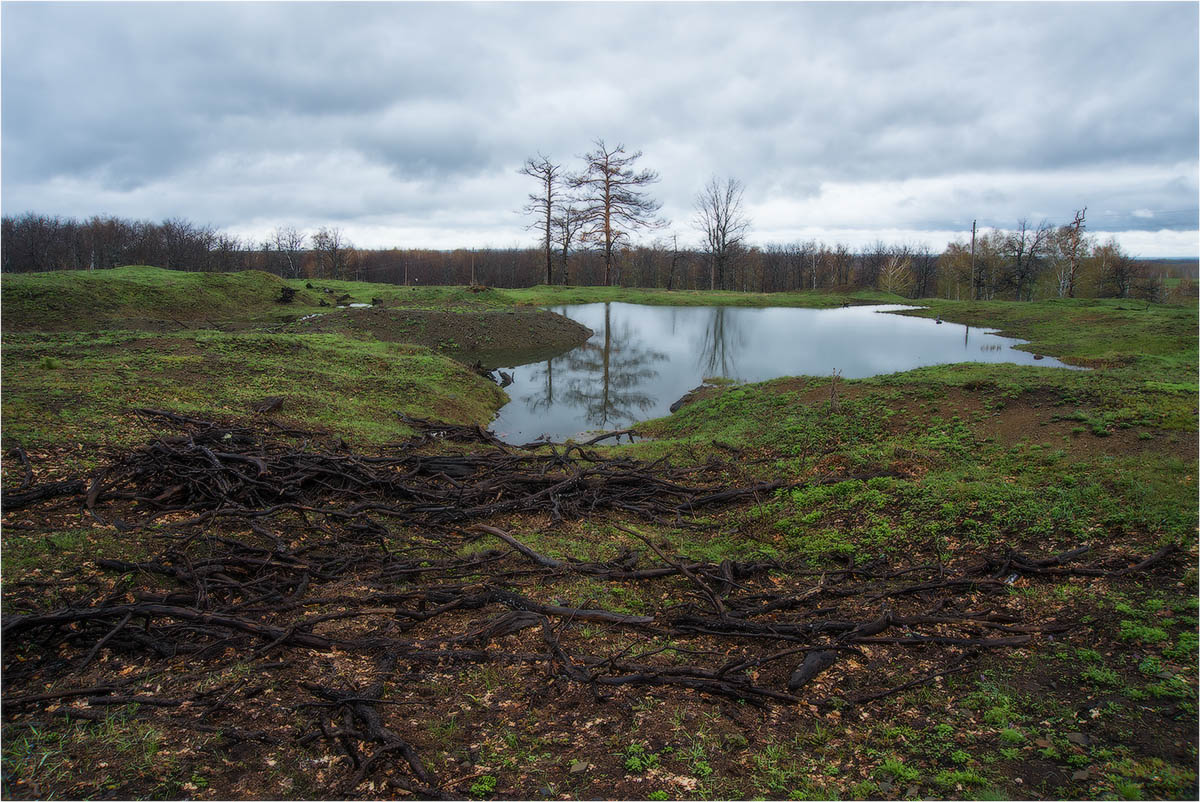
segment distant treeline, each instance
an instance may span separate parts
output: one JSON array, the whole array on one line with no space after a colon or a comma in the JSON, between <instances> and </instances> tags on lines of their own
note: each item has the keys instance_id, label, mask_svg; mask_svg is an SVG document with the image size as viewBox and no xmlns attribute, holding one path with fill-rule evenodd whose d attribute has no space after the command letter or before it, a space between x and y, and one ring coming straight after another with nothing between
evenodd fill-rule
<instances>
[{"instance_id":1,"label":"distant treeline","mask_svg":"<svg viewBox=\"0 0 1200 802\"><path fill-rule=\"evenodd\" d=\"M1198 260L1142 260L1130 258L1113 239L1104 243L1078 226L1019 226L1014 231L984 230L975 239L973 254L969 237L949 244L938 253L926 245L900 246L878 243L857 253L842 245L808 241L739 248L732 256L721 280L724 289L760 292L875 289L913 298L933 297L1023 300L1052 297L1135 297L1157 301L1194 297ZM288 278L339 278L402 284L464 285L473 282L498 287L525 287L546 281L545 254L538 249L367 249L354 247L339 229L324 227L310 233L287 227L278 228L265 242L250 241L177 218L158 223L102 217L80 220L31 214L3 218L0 251L3 272L104 269L129 264L144 264L179 270L227 272L258 268ZM660 238L650 243L620 248L613 254L609 280L622 286L676 289L708 289L712 280L709 252L673 246L674 239ZM555 282L584 285L604 283L605 255L598 250L579 250L559 259L554 272Z\"/></svg>"}]
</instances>

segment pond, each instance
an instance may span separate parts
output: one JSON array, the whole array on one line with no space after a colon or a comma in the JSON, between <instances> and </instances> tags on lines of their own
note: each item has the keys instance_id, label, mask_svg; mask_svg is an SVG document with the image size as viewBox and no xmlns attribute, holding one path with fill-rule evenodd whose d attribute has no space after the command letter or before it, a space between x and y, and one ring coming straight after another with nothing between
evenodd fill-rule
<instances>
[{"instance_id":1,"label":"pond","mask_svg":"<svg viewBox=\"0 0 1200 802\"><path fill-rule=\"evenodd\" d=\"M595 332L585 344L551 359L510 366L514 381L506 389L512 400L500 410L490 428L504 441L523 444L543 436L558 442L590 432L617 430L667 413L674 402L709 376L751 382L792 375L829 376L835 369L845 378L862 378L925 366L961 362L1000 362L1068 368L1059 360L1013 349L1023 341L1000 337L989 331L925 318L883 313L913 308L899 305L862 306L833 309L645 306L625 303L599 303L552 308Z\"/></svg>"}]
</instances>

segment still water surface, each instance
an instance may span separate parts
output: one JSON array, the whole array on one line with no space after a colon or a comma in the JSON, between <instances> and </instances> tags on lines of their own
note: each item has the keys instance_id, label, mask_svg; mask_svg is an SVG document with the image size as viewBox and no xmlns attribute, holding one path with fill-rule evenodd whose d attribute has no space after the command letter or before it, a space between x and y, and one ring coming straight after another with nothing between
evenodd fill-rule
<instances>
[{"instance_id":1,"label":"still water surface","mask_svg":"<svg viewBox=\"0 0 1200 802\"><path fill-rule=\"evenodd\" d=\"M618 303L600 303L557 307L551 309L589 327L595 334L583 345L554 358L512 367L514 382L506 388L512 400L500 410L490 428L508 443L526 443L544 435L557 442L591 432L624 428L636 422L668 414L670 405L709 376L751 382L792 375L828 375L836 368L844 378L861 378L931 365L961 362L1003 362L1051 367L1069 367L1049 356L1036 361L1033 354L1012 347L1023 342L954 323L937 324L931 319L880 313L911 308L895 304L832 309L704 307L668 307Z\"/></svg>"}]
</instances>

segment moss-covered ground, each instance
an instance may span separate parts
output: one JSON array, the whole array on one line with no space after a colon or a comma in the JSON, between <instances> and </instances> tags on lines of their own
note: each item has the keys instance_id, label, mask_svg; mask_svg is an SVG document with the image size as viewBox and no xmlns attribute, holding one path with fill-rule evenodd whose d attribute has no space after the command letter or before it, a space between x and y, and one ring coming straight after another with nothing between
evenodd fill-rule
<instances>
[{"instance_id":1,"label":"moss-covered ground","mask_svg":"<svg viewBox=\"0 0 1200 802\"><path fill-rule=\"evenodd\" d=\"M1197 309L1119 300L973 303L927 300L916 313L994 329L1029 340L1028 348L1092 370L969 364L935 367L861 380L802 377L710 388L675 414L637 427L649 440L604 450L684 465L732 459L740 480L796 481L829 475L878 474L871 478L780 491L700 517L701 529L606 516L554 526L546 516L508 516L493 522L547 555L601 560L642 544L621 527L634 526L674 553L699 561L771 559L820 574L854 565L962 564L1011 550L1042 557L1086 546L1106 565L1130 564L1168 544L1179 550L1152 571L1116 577L1023 577L1009 588L1007 604L1032 620L1070 622L1065 632L978 656L971 669L896 693L870 706L846 707L840 686L866 667L836 667L811 688L811 704L757 708L674 689L620 689L605 703L582 691L555 696L531 667L483 663L464 677L427 673L396 694L406 734L452 795L475 798L800 799L1002 798L1195 799L1197 794ZM524 306L595 302L828 306L902 300L883 295L763 295L546 287L504 291L278 279L260 273L218 277L128 267L101 273L3 277L3 475L6 492L23 476L12 447L24 447L40 481L79 475L152 436L154 426L131 410L152 407L228 421L262 421L249 407L267 395L287 397L273 420L285 426L320 428L367 452L409 433L395 413L485 425L505 397L499 389L427 343L407 342L403 332L334 327L306 332L298 318L351 302L452 314L484 314ZM322 751L265 745L229 751L214 740L186 741L121 706L92 719L4 720L4 794L11 798L323 798L344 795L332 758ZM3 588L23 582L55 587L94 574L96 556L142 559L153 547L71 510L40 516L36 508L3 515ZM662 614L688 584L603 583L579 577L554 586L559 601L639 614ZM619 653L623 634L583 625L575 636ZM913 677L928 654L891 666L897 678ZM364 785L353 794L378 798L403 792ZM277 301L284 285L298 290L290 305Z\"/></svg>"}]
</instances>

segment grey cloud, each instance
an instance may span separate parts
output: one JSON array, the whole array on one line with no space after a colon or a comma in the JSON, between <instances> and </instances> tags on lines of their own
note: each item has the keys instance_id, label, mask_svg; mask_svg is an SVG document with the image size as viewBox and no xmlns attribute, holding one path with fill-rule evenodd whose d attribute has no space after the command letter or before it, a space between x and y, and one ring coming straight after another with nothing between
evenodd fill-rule
<instances>
[{"instance_id":1,"label":"grey cloud","mask_svg":"<svg viewBox=\"0 0 1200 802\"><path fill-rule=\"evenodd\" d=\"M476 70L466 60L451 57L437 35L445 19L431 19L427 8L382 7L388 20L362 19L365 10L356 6L139 4L135 7L96 5L48 6L41 20L42 6L5 7L4 107L29 112L4 115L5 169L22 178L76 173L86 166L136 178L152 178L227 148L272 149L278 140L261 137L259 132L274 129L273 118L288 117L296 122L291 137L318 151L370 139L379 115L392 107L462 96L461 86L472 84L498 102L503 93L489 81L476 81ZM431 142L402 134L397 141L409 140L417 162L428 162ZM43 28L45 38L26 38L15 32L24 25ZM75 63L62 64L62 52L75 53ZM330 118L340 123L334 132L321 122Z\"/></svg>"},{"instance_id":2,"label":"grey cloud","mask_svg":"<svg viewBox=\"0 0 1200 802\"><path fill-rule=\"evenodd\" d=\"M972 215L1008 216L1014 211L1071 206L1060 187L1012 194L1002 179L1011 173L1072 170L1081 175L1119 168L1195 163L1200 135L1196 6L1188 4L684 4L425 4L421 3L17 4L3 4L3 210L82 214L99 210L63 208L92 196L142 206L141 216L161 216L150 189L186 180L171 212L222 225L293 216L316 220L384 219L501 220L522 204L527 187L514 169L538 150L570 164L598 136L646 151L645 165L664 174L656 192L678 228L686 228L693 194L710 174L739 176L750 199L815 197L824 182L878 182L964 175L995 176L991 185L968 189ZM1170 210L1196 206L1194 169L1176 179L1111 194L1115 225L1146 228L1166 218L1132 217L1133 209ZM921 202L889 211L894 220L862 220L867 227L899 221L941 230L965 215L957 195L947 194L949 206L912 221ZM328 176L310 166L326 162L341 153L350 167ZM1100 201L1096 184L1077 187L1080 204ZM242 172L219 166L231 161L248 166Z\"/></svg>"}]
</instances>

